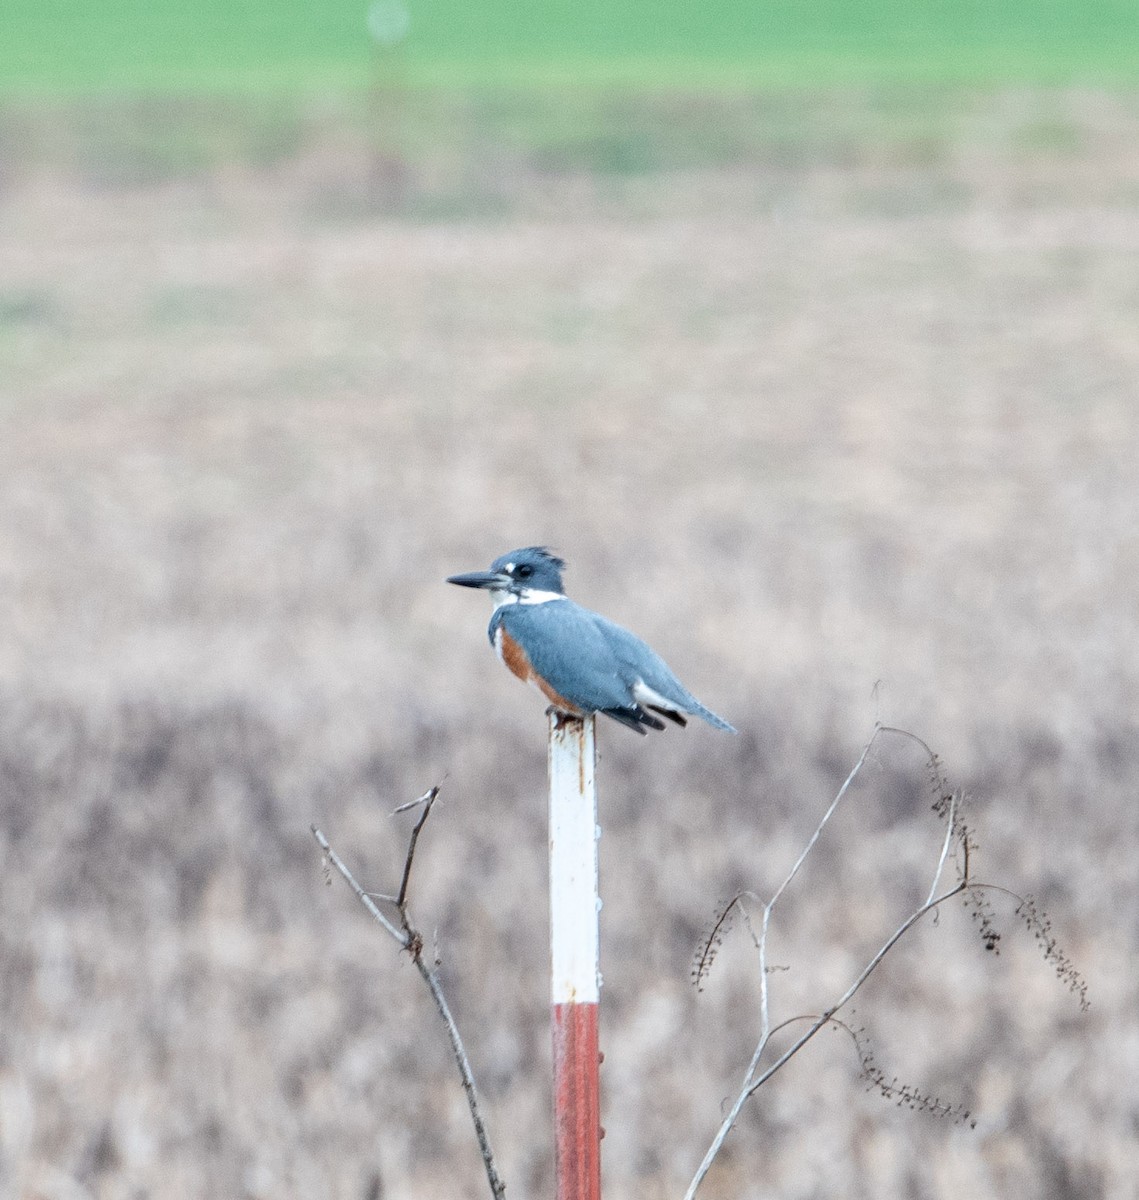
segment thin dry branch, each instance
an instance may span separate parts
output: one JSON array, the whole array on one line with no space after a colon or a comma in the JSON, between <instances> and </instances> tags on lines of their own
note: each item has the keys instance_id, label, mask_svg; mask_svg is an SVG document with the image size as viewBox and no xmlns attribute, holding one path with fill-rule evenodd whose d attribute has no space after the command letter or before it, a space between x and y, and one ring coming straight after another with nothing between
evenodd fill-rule
<instances>
[{"instance_id":1,"label":"thin dry branch","mask_svg":"<svg viewBox=\"0 0 1139 1200\"><path fill-rule=\"evenodd\" d=\"M770 1019L767 952L767 941L771 918L775 906L790 886L863 767L878 738L885 733L906 737L920 745L935 765L937 760L926 743L907 731L879 724L788 873L763 909L758 936L748 921L758 953L759 963L761 1028L760 1035L737 1096L712 1141L685 1194L685 1200L692 1200L736 1123L746 1101L796 1054L849 1003L896 943L927 914L968 888L967 839L958 819L958 795L950 795L942 815L946 818L947 829L926 901L905 919L869 960L840 998L826 1011L810 1020L808 1028L782 1055L760 1072L760 1065L773 1033ZM965 867L960 869L959 880L951 889L939 894L942 876L955 841L966 843ZM729 903L729 908L742 904L746 894L741 892Z\"/></svg>"},{"instance_id":2,"label":"thin dry branch","mask_svg":"<svg viewBox=\"0 0 1139 1200\"><path fill-rule=\"evenodd\" d=\"M685 1200L693 1198L735 1124L746 1101L827 1025L839 1025L853 1036L864 1075L883 1094L902 1103L938 1115L970 1120L968 1112L894 1080L889 1082L875 1064L868 1046L837 1014L846 1007L897 943L929 913L935 913L949 899L962 895L971 907L986 949L996 952L1001 934L995 929L995 915L986 897L1001 893L1018 901L1016 915L1026 925L1061 981L1075 994L1084 1012L1088 1006L1086 982L1058 945L1046 915L1041 912L1032 897L1023 897L1001 886L973 880L970 859L976 847L971 831L961 816L962 794L949 788L939 760L927 743L908 731L879 724L789 872L763 909L757 936L744 902L757 897L748 892L738 893L720 913L698 959L695 973L698 985L704 981L733 909L743 912L759 959L761 1032L737 1095L686 1191ZM767 951L767 938L773 910L792 882L865 763L874 744L882 734L896 735L916 743L926 754L935 798L932 811L946 824L945 833L926 900L902 922L871 957L832 1006L820 1014L795 1016L772 1029L770 1020ZM760 1070L773 1033L802 1020L808 1027L781 1055ZM952 858L957 880L951 887L942 884L946 868Z\"/></svg>"},{"instance_id":3,"label":"thin dry branch","mask_svg":"<svg viewBox=\"0 0 1139 1200\"><path fill-rule=\"evenodd\" d=\"M406 910L412 865L419 836L430 814L435 801L439 793L439 786L433 786L429 791L408 805L400 806L395 813L406 811L411 807L421 804L422 810L411 831L399 891L395 901L397 908L406 918Z\"/></svg>"},{"instance_id":4,"label":"thin dry branch","mask_svg":"<svg viewBox=\"0 0 1139 1200\"><path fill-rule=\"evenodd\" d=\"M313 825L312 832L326 859L339 873L368 912L401 947L407 951L429 991L447 1031L466 1097L493 1200L504 1200L505 1186L498 1173L479 1105L472 1071L462 1040L439 979L437 957L429 964L424 955L425 940L411 920L408 904L411 873L419 837L440 790L435 786L418 799L397 809L397 813L422 804L422 810L410 834L399 891L395 897L381 896L382 900L395 905L400 921L399 928L382 913L370 894L363 889L329 843L320 829Z\"/></svg>"},{"instance_id":5,"label":"thin dry branch","mask_svg":"<svg viewBox=\"0 0 1139 1200\"><path fill-rule=\"evenodd\" d=\"M929 1093L923 1092L912 1085L901 1082L896 1078L888 1079L877 1063L872 1049L864 1030L856 1028L836 1016L831 1022L833 1027L846 1033L850 1038L859 1060L863 1078L884 1097L913 1110L923 1111L936 1116L966 1123L972 1128L976 1128L976 1121L969 1110L962 1105L952 1105Z\"/></svg>"}]
</instances>

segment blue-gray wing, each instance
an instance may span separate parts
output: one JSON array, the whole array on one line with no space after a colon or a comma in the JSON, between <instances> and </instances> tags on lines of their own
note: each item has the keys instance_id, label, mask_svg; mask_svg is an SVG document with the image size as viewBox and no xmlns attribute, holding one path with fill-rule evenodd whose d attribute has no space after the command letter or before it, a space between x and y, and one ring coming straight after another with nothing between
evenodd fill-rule
<instances>
[{"instance_id":1,"label":"blue-gray wing","mask_svg":"<svg viewBox=\"0 0 1139 1200\"><path fill-rule=\"evenodd\" d=\"M735 732L732 726L698 701L681 682L660 656L646 643L628 630L596 614L590 614L609 643L620 665L622 677L628 682L632 696L651 707L656 707L642 696L637 696L637 683L642 683L683 712L700 717L713 726L726 731ZM667 708L656 708L667 715Z\"/></svg>"},{"instance_id":2,"label":"blue-gray wing","mask_svg":"<svg viewBox=\"0 0 1139 1200\"><path fill-rule=\"evenodd\" d=\"M667 698L678 703L684 703L694 700L662 658L647 643L625 628L597 614L590 613L592 618L608 644L619 665L621 673L631 688L636 682L642 681Z\"/></svg>"}]
</instances>

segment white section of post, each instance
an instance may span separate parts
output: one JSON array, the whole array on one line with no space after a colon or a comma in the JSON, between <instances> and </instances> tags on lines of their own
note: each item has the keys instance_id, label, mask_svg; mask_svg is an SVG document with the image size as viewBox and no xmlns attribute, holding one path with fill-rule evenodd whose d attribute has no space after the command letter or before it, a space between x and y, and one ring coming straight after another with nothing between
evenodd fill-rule
<instances>
[{"instance_id":1,"label":"white section of post","mask_svg":"<svg viewBox=\"0 0 1139 1200\"><path fill-rule=\"evenodd\" d=\"M600 991L598 857L598 831L595 785L594 717L572 718L551 710L549 746L551 960L551 1003L598 1003Z\"/></svg>"}]
</instances>

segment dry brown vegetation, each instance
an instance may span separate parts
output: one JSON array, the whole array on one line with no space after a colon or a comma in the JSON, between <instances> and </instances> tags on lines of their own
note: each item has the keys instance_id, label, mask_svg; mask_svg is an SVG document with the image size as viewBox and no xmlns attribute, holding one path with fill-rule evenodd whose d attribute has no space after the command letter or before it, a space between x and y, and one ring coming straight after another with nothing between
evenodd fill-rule
<instances>
[{"instance_id":1,"label":"dry brown vegetation","mask_svg":"<svg viewBox=\"0 0 1139 1200\"><path fill-rule=\"evenodd\" d=\"M642 740L613 725L602 731L605 1176L611 1198L679 1196L737 1084L756 1029L754 963L745 937L730 938L702 995L689 982L692 955L718 904L743 886L763 893L784 872L880 716L920 732L973 795L982 874L1038 895L1092 991L1086 1018L1010 917L1000 956L987 955L958 909L893 955L857 1008L882 1068L977 1114L976 1131L896 1110L863 1088L848 1040L825 1036L758 1097L705 1188L708 1198L1131 1197L1139 1170L1136 848L1139 528L1139 119L1134 96L1012 94L941 98L948 116L920 138L858 96L814 100L796 138L644 163L483 141L413 149L406 163L330 119L261 165L221 154L192 169L95 171L70 142L8 158L0 215L0 1194L23 1198L479 1196L485 1188L452 1061L416 978L340 888L326 889L308 827L316 819L367 885L390 888L406 832L387 813L442 779L443 793L417 863L416 917L437 936L511 1197L549 1194L543 704L497 666L483 636L484 606L441 580L521 543L550 542L570 560L570 592L648 637L699 696L742 730L735 740L699 727ZM782 1015L823 1004L926 887L939 842L920 754L884 753L814 862L771 947Z\"/></svg>"}]
</instances>

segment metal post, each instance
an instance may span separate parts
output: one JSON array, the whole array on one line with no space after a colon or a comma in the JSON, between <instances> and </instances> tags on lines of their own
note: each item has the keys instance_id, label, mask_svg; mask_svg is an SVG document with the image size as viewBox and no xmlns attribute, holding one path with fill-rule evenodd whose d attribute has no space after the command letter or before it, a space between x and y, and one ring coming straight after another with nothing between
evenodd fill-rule
<instances>
[{"instance_id":1,"label":"metal post","mask_svg":"<svg viewBox=\"0 0 1139 1200\"><path fill-rule=\"evenodd\" d=\"M600 991L599 949L598 826L594 781L595 763L594 717L577 718L549 711L550 887L556 1194L557 1200L600 1200L600 1137L598 1010Z\"/></svg>"}]
</instances>

